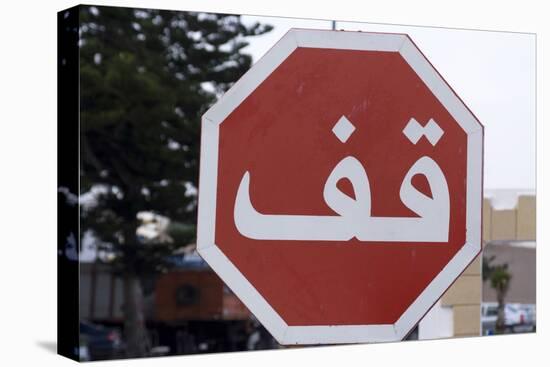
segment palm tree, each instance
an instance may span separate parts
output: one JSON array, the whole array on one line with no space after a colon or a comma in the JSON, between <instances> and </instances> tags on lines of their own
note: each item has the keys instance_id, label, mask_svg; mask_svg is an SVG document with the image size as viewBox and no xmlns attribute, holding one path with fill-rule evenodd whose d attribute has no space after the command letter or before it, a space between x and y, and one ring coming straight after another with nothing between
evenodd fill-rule
<instances>
[{"instance_id":1,"label":"palm tree","mask_svg":"<svg viewBox=\"0 0 550 367\"><path fill-rule=\"evenodd\" d=\"M495 258L495 256L488 258L483 257L483 269L482 273L484 281L489 280L492 288L495 290L497 299L498 306L496 326L496 334L502 334L505 330L505 298L509 288L510 281L512 276L508 270L508 264L492 264Z\"/></svg>"}]
</instances>

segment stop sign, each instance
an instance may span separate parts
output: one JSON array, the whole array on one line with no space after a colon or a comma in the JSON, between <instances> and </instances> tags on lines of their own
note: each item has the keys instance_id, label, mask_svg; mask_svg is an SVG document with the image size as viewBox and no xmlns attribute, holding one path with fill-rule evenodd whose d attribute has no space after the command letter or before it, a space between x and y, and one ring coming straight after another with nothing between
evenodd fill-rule
<instances>
[{"instance_id":1,"label":"stop sign","mask_svg":"<svg viewBox=\"0 0 550 367\"><path fill-rule=\"evenodd\" d=\"M483 127L406 34L393 34L292 29L203 116L202 125L197 248L203 258L281 344L315 344L402 340L481 251L482 154Z\"/></svg>"}]
</instances>

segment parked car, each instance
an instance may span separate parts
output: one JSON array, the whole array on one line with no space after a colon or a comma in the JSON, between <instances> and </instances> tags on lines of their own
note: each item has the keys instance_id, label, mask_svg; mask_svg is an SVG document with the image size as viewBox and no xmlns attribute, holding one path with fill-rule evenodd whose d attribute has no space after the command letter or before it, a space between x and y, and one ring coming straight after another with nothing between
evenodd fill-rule
<instances>
[{"instance_id":1,"label":"parked car","mask_svg":"<svg viewBox=\"0 0 550 367\"><path fill-rule=\"evenodd\" d=\"M504 311L504 324L507 332L529 332L535 330L536 322L536 314L534 305L520 304L505 304ZM483 334L488 335L494 334L496 326L496 322L498 317L498 303L482 303L481 318Z\"/></svg>"},{"instance_id":2,"label":"parked car","mask_svg":"<svg viewBox=\"0 0 550 367\"><path fill-rule=\"evenodd\" d=\"M81 343L83 348L87 349L88 358L91 360L104 359L119 358L123 355L124 351L123 345L120 334L117 330L100 325L90 323L85 321L80 321L80 330L83 341Z\"/></svg>"},{"instance_id":3,"label":"parked car","mask_svg":"<svg viewBox=\"0 0 550 367\"><path fill-rule=\"evenodd\" d=\"M481 319L482 335L493 335L495 332L498 313L498 305L495 303L482 303L481 308Z\"/></svg>"},{"instance_id":4,"label":"parked car","mask_svg":"<svg viewBox=\"0 0 550 367\"><path fill-rule=\"evenodd\" d=\"M531 332L535 330L536 322L534 305L520 304L507 304L505 310L506 326L511 327L513 332Z\"/></svg>"},{"instance_id":5,"label":"parked car","mask_svg":"<svg viewBox=\"0 0 550 367\"><path fill-rule=\"evenodd\" d=\"M532 304L520 304L519 307L525 312L526 316L525 323L530 324L536 325L536 305Z\"/></svg>"}]
</instances>

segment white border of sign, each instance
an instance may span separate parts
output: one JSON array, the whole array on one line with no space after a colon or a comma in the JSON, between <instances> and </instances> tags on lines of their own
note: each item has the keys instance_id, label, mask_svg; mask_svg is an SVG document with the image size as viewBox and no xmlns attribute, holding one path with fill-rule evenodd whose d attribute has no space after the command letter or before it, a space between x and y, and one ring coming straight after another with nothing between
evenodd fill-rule
<instances>
[{"instance_id":1,"label":"white border of sign","mask_svg":"<svg viewBox=\"0 0 550 367\"><path fill-rule=\"evenodd\" d=\"M303 29L291 29L213 106L203 115L202 121L197 240L197 251L267 329L280 344L328 344L394 341L402 340L422 318L481 251L483 128L477 119L435 69L406 34L334 31ZM226 256L215 243L216 199L217 195L219 126L231 112L235 109L298 47L398 52L418 75L467 134L466 243L401 316L395 324L375 325L343 325L289 326Z\"/></svg>"}]
</instances>

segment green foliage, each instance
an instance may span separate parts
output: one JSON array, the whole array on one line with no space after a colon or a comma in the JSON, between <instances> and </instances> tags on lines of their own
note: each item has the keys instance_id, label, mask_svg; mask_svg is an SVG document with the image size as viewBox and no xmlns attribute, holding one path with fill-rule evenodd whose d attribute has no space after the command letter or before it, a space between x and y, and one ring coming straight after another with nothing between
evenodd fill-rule
<instances>
[{"instance_id":1,"label":"green foliage","mask_svg":"<svg viewBox=\"0 0 550 367\"><path fill-rule=\"evenodd\" d=\"M92 199L82 208L82 232L91 231L95 237L114 257L120 270L138 273L157 271L166 265L163 259L184 241L194 241L196 221L200 127L200 117L251 65L251 57L241 51L247 45L244 36L258 35L270 30L269 26L257 24L250 26L243 25L239 16L140 9L83 6L80 15L80 92L81 124L80 139L81 159L80 176L81 193ZM146 209L170 218L175 224L177 241L171 244L145 246L136 244L135 231L137 224L136 213Z\"/></svg>"},{"instance_id":2,"label":"green foliage","mask_svg":"<svg viewBox=\"0 0 550 367\"><path fill-rule=\"evenodd\" d=\"M500 334L504 333L506 329L505 320L505 298L508 291L512 276L508 270L508 264L494 264L495 256L483 257L482 268L482 273L483 281L489 281L492 288L495 290L498 306L496 325L495 329L496 333Z\"/></svg>"},{"instance_id":3,"label":"green foliage","mask_svg":"<svg viewBox=\"0 0 550 367\"><path fill-rule=\"evenodd\" d=\"M491 271L492 271L492 262L494 261L495 257L496 256L492 256L488 257L484 256L482 258L482 277L483 281L487 281L489 279Z\"/></svg>"},{"instance_id":4,"label":"green foliage","mask_svg":"<svg viewBox=\"0 0 550 367\"><path fill-rule=\"evenodd\" d=\"M511 279L511 275L507 269L507 264L502 264L504 265L499 265L495 266L492 272L490 277L491 287L497 291L497 294L501 293L505 294L509 287L509 283Z\"/></svg>"},{"instance_id":5,"label":"green foliage","mask_svg":"<svg viewBox=\"0 0 550 367\"><path fill-rule=\"evenodd\" d=\"M494 264L495 256L485 257L484 256L482 264L482 275L483 281L490 281L491 286L498 294L503 292L503 296L507 292L511 278L511 275L508 270L508 264Z\"/></svg>"}]
</instances>

